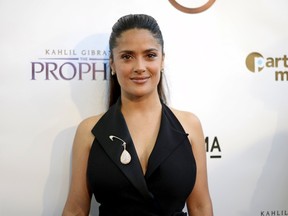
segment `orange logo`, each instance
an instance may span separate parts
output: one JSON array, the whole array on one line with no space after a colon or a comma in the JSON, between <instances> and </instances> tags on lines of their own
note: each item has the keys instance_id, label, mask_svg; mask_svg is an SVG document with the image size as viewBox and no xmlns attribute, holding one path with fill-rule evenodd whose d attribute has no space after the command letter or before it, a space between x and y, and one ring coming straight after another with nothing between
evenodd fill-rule
<instances>
[{"instance_id":1,"label":"orange logo","mask_svg":"<svg viewBox=\"0 0 288 216\"><path fill-rule=\"evenodd\" d=\"M191 8L186 7L180 4L175 0L169 0L169 1L174 7L180 11L184 12L185 13L193 14L202 12L210 8L216 0L210 0L206 3L203 5L199 7Z\"/></svg>"}]
</instances>

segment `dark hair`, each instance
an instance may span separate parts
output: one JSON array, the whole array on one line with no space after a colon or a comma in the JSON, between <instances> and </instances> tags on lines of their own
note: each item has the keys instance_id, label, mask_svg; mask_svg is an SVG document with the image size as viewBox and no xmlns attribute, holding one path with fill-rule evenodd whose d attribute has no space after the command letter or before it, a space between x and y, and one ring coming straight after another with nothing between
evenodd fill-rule
<instances>
[{"instance_id":1,"label":"dark hair","mask_svg":"<svg viewBox=\"0 0 288 216\"><path fill-rule=\"evenodd\" d=\"M148 15L142 14L133 14L127 15L122 17L116 22L112 28L112 33L111 33L109 41L110 59L113 59L113 55L112 51L117 45L117 40L121 35L124 32L131 29L145 29L150 31L154 37L158 41L162 48L162 53L164 56L164 43L162 33L156 20L152 17ZM121 89L117 79L116 75L110 77L109 94L109 107L113 105L117 100L121 94ZM163 84L163 73L161 73L159 83L157 87L158 94L163 103L166 103L167 101ZM110 74L112 72L110 67Z\"/></svg>"}]
</instances>

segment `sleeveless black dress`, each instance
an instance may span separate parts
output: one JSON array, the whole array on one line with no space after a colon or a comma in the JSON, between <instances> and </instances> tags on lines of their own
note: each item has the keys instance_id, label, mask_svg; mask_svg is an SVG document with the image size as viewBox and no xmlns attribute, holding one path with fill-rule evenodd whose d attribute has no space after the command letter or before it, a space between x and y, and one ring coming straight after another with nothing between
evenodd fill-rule
<instances>
[{"instance_id":1,"label":"sleeveless black dress","mask_svg":"<svg viewBox=\"0 0 288 216\"><path fill-rule=\"evenodd\" d=\"M130 135L124 118L121 112L121 100L119 99L100 119L92 130L92 132L95 136L90 152L87 169L88 182L92 192L97 200L100 204L99 211L99 216L183 216L188 214L182 212L185 202L194 187L196 175L196 165L191 146L186 133L180 123L170 109L164 104L162 104L162 114L159 132L154 148L149 158L147 170L144 176L132 139ZM121 163L120 156L123 151L122 141L118 140L111 141L110 135L116 136L127 142L127 150L130 154L132 159L130 163L125 165Z\"/></svg>"}]
</instances>

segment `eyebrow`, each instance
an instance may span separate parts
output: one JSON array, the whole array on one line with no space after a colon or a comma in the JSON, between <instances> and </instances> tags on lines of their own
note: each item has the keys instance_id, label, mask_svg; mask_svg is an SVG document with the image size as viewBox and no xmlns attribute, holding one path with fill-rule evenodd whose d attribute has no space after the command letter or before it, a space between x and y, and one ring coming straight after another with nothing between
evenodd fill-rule
<instances>
[{"instance_id":1,"label":"eyebrow","mask_svg":"<svg viewBox=\"0 0 288 216\"><path fill-rule=\"evenodd\" d=\"M133 54L135 52L131 50L123 50L118 53L122 54L121 53ZM146 50L142 53L149 53L147 52L157 51L158 53L159 50L155 48L150 48Z\"/></svg>"}]
</instances>

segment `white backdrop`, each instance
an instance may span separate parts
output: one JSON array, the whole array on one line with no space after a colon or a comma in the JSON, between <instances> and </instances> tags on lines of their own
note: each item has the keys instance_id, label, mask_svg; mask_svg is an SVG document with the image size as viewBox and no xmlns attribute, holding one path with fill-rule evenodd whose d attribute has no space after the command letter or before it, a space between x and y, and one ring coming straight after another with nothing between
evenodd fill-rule
<instances>
[{"instance_id":1,"label":"white backdrop","mask_svg":"<svg viewBox=\"0 0 288 216\"><path fill-rule=\"evenodd\" d=\"M60 215L67 196L70 176L71 148L76 127L82 119L105 110L107 83L104 74L107 57L107 37L113 24L120 16L130 13L148 13L157 19L164 34L166 57L166 73L171 93L171 107L194 112L202 122L207 144L207 155L210 190L216 216L253 216L288 215L288 173L286 168L288 147L288 63L286 59L288 54L287 0L266 1L260 0L227 1L217 0L211 8L199 14L187 14L179 11L167 1L158 1L112 0L100 1L52 0L48 1L36 0L0 0L0 98L1 102L0 125L0 216L28 215L56 216ZM179 0L178 2L188 7L193 6L192 1ZM275 81L276 71L282 71L283 80ZM91 214L97 215L97 205L94 200ZM250 67L245 64L247 56L250 60ZM206 2L200 0L195 2L200 5ZM82 69L82 80L78 79ZM253 52L259 52L256 58ZM251 67L257 72L250 72Z\"/></svg>"}]
</instances>

